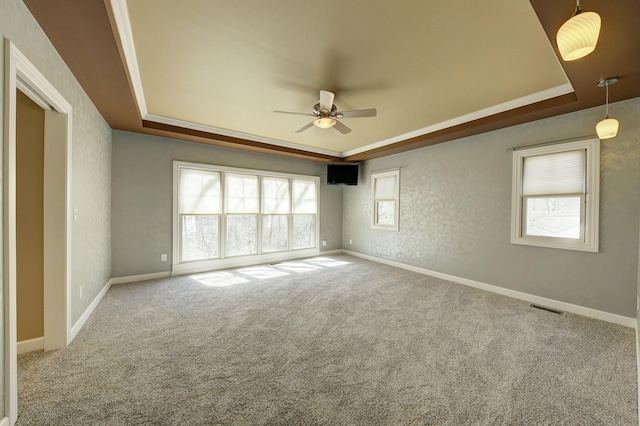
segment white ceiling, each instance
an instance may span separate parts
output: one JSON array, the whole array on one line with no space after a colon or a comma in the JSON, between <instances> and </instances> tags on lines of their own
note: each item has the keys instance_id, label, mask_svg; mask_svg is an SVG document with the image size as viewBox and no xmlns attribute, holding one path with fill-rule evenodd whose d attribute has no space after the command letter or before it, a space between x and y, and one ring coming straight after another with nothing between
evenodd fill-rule
<instances>
[{"instance_id":1,"label":"white ceiling","mask_svg":"<svg viewBox=\"0 0 640 426\"><path fill-rule=\"evenodd\" d=\"M112 0L116 21L143 119L339 156L350 155L573 91L528 0L442 1L324 1L320 3L292 0L246 1L181 0ZM345 136L334 129L311 128L300 134L294 132L311 121L311 117L277 114L273 110L311 112L321 89L335 91L338 110L377 108L378 117L343 119L343 123L354 130Z\"/></svg>"}]
</instances>

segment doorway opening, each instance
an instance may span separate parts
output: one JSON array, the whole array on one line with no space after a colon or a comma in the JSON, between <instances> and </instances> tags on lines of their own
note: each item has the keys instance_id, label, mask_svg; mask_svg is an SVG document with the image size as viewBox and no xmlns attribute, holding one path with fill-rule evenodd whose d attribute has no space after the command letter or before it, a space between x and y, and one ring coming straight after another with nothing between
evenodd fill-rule
<instances>
[{"instance_id":1,"label":"doorway opening","mask_svg":"<svg viewBox=\"0 0 640 426\"><path fill-rule=\"evenodd\" d=\"M18 89L16 96L16 284L17 350L18 354L44 349L44 217L43 213L44 157L44 134L45 110Z\"/></svg>"},{"instance_id":2,"label":"doorway opening","mask_svg":"<svg viewBox=\"0 0 640 426\"><path fill-rule=\"evenodd\" d=\"M17 375L17 249L17 154L17 98L23 94L44 111L43 129L42 242L43 308L42 335L42 347L45 351L65 347L71 340L69 306L69 298L71 238L71 137L72 107L56 89L19 50L10 40L5 39L5 105L3 149L3 273L4 295L4 349L2 356L4 367L4 412L10 424L15 424L18 414Z\"/></svg>"}]
</instances>

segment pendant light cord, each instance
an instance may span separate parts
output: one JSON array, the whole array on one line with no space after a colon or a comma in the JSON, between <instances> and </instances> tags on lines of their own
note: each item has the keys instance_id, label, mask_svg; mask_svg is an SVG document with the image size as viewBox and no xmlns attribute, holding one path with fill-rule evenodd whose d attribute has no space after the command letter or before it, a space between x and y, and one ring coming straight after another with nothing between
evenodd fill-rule
<instances>
[{"instance_id":1,"label":"pendant light cord","mask_svg":"<svg viewBox=\"0 0 640 426\"><path fill-rule=\"evenodd\" d=\"M581 13L582 11L580 7L580 0L576 0L576 8L572 16L572 17L577 15Z\"/></svg>"},{"instance_id":2,"label":"pendant light cord","mask_svg":"<svg viewBox=\"0 0 640 426\"><path fill-rule=\"evenodd\" d=\"M606 118L609 118L608 110L609 96L608 91L609 83L608 80L605 84L606 94Z\"/></svg>"}]
</instances>

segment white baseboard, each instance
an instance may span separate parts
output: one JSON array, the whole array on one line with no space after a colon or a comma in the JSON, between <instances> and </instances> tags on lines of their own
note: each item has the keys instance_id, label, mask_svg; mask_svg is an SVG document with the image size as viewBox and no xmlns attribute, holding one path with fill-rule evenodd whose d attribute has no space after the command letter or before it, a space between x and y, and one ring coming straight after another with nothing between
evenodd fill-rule
<instances>
[{"instance_id":1,"label":"white baseboard","mask_svg":"<svg viewBox=\"0 0 640 426\"><path fill-rule=\"evenodd\" d=\"M0 426L10 426L10 421L9 417L3 417L0 421Z\"/></svg>"},{"instance_id":2,"label":"white baseboard","mask_svg":"<svg viewBox=\"0 0 640 426\"><path fill-rule=\"evenodd\" d=\"M336 250L323 251L314 256L314 257L323 256L333 255L346 253L346 251L342 249L334 249Z\"/></svg>"},{"instance_id":3,"label":"white baseboard","mask_svg":"<svg viewBox=\"0 0 640 426\"><path fill-rule=\"evenodd\" d=\"M110 280L111 284L122 284L143 281L151 280L156 279L166 278L171 276L171 272L167 271L168 272L162 272L143 274L130 276L116 277Z\"/></svg>"},{"instance_id":4,"label":"white baseboard","mask_svg":"<svg viewBox=\"0 0 640 426\"><path fill-rule=\"evenodd\" d=\"M636 319L568 303L513 290L447 274L389 260L363 254L346 250L343 250L344 253L354 256L423 274L487 291L541 305L568 312L632 328L636 327Z\"/></svg>"},{"instance_id":5,"label":"white baseboard","mask_svg":"<svg viewBox=\"0 0 640 426\"><path fill-rule=\"evenodd\" d=\"M44 337L39 337L31 339L17 342L17 355L21 354L40 350L44 350Z\"/></svg>"},{"instance_id":6,"label":"white baseboard","mask_svg":"<svg viewBox=\"0 0 640 426\"><path fill-rule=\"evenodd\" d=\"M76 336L90 316L97 306L109 289L112 284L112 279L110 279L104 286L101 290L74 325L72 326L69 340L69 344Z\"/></svg>"}]
</instances>

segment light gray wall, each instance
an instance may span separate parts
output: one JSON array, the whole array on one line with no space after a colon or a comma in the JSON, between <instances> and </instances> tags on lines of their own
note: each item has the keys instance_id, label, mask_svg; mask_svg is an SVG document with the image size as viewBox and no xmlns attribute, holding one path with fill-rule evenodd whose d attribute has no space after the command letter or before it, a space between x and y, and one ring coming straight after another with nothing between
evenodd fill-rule
<instances>
[{"instance_id":1,"label":"light gray wall","mask_svg":"<svg viewBox=\"0 0 640 426\"><path fill-rule=\"evenodd\" d=\"M3 36L10 39L18 48L53 85L73 107L71 168L72 178L72 204L79 212L78 221L74 222L72 231L71 308L71 319L73 324L79 318L110 277L110 208L111 130L81 87L24 4L18 0L1 0L0 5L0 30ZM79 293L79 286L83 286L83 299ZM2 59L4 63L4 46Z\"/></svg>"},{"instance_id":2,"label":"light gray wall","mask_svg":"<svg viewBox=\"0 0 640 426\"><path fill-rule=\"evenodd\" d=\"M640 98L610 105L610 115L620 120L620 131L617 138L601 141L600 249L599 254L510 244L512 155L506 148L593 134L596 123L603 118L605 108L595 108L483 134L367 162L364 168L364 179L358 187L346 187L344 193L343 246L347 249L493 285L630 317L636 317L635 299L638 270L638 219L640 211ZM400 232L374 230L369 227L371 213L370 172L397 167L401 168L400 207Z\"/></svg>"},{"instance_id":3,"label":"light gray wall","mask_svg":"<svg viewBox=\"0 0 640 426\"><path fill-rule=\"evenodd\" d=\"M111 166L111 130L89 99L22 1L18 0L0 0L0 36L11 40L17 47L54 86L73 107L72 136L73 140L72 161L70 165L72 172L72 204L79 212L79 217L72 230L72 258L70 298L72 325L78 319L109 279L111 268L110 226ZM4 400L2 370L0 368L0 408ZM4 70L5 53L3 42L0 48L0 67ZM4 83L0 88L3 100L0 104L0 116L4 116ZM4 134L4 122L0 120L0 134ZM5 329L1 325L5 314L0 313L0 330ZM79 286L83 286L83 299L79 293ZM4 364L0 352L0 365ZM0 300L0 309L4 306Z\"/></svg>"},{"instance_id":4,"label":"light gray wall","mask_svg":"<svg viewBox=\"0 0 640 426\"><path fill-rule=\"evenodd\" d=\"M321 176L320 197L320 240L327 239L327 247L321 247L322 251L342 248L342 187L326 186L326 166L318 163L249 152L121 131L113 131L112 168L112 277L119 277L167 271L171 270L172 240L172 221L173 161L177 160L242 168ZM161 262L160 257L165 252L168 256L168 262Z\"/></svg>"}]
</instances>

